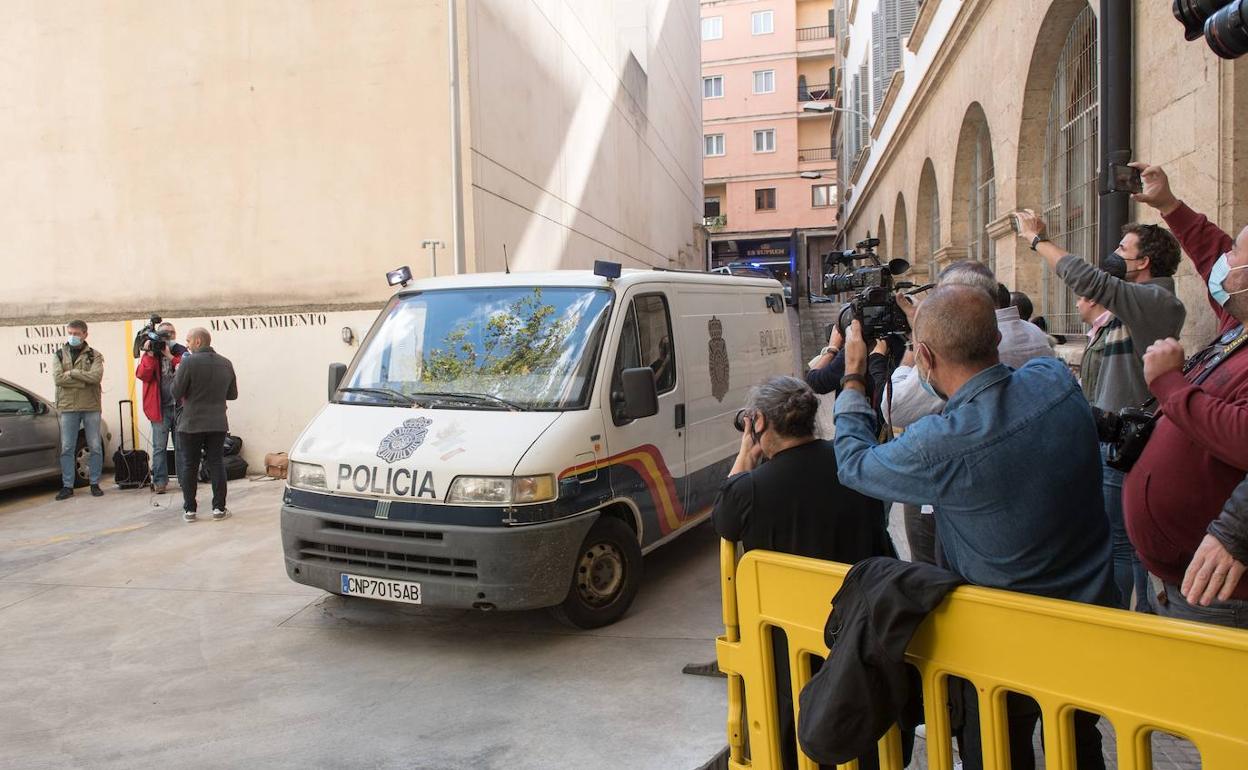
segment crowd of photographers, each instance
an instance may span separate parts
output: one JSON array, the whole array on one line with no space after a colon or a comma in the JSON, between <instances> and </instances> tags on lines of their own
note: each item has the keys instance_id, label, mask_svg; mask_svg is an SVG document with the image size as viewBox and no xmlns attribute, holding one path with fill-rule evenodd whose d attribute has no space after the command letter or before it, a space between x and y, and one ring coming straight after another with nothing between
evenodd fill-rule
<instances>
[{"instance_id":1,"label":"crowd of photographers","mask_svg":"<svg viewBox=\"0 0 1248 770\"><path fill-rule=\"evenodd\" d=\"M1248 227L1235 240L1176 198L1161 167L1133 164L1141 172L1142 190L1133 199L1157 210L1166 225L1128 225L1116 252L1096 266L1048 241L1043 220L1027 209L1015 214L1019 237L1079 299L1079 313L1090 329L1077 379L1054 351L1052 336L1030 322L1030 300L1007 291L983 264L962 261L943 270L936 285L893 295L909 333L883 335L883 312L854 306L802 380L782 377L761 387L746 407L740 454L714 509L719 533L750 548L764 548L850 563L894 552L886 529L889 505L903 503L912 558L943 566L971 584L1248 629L1248 581L1241 582L1248 557L1248 351ZM1186 315L1173 284L1184 251L1204 281L1219 325L1218 338L1189 357L1177 339ZM1007 703L1010 742L1027 755L1039 708L1022 698ZM1076 714L1076 750L1081 768L1104 767L1095 715ZM964 767L978 767L977 697L969 690L961 744ZM834 440L814 437L815 393L836 391Z\"/></svg>"}]
</instances>

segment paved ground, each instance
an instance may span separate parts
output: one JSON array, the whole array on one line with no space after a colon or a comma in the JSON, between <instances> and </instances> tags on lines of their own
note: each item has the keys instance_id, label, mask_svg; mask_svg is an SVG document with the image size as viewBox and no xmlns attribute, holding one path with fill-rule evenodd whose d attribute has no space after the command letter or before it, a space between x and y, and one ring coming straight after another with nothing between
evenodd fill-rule
<instances>
[{"instance_id":1,"label":"paved ground","mask_svg":"<svg viewBox=\"0 0 1248 770\"><path fill-rule=\"evenodd\" d=\"M287 580L282 564L276 517L281 483L232 482L232 520L183 524L175 497L112 490L100 500L81 494L63 504L50 501L55 487L0 496L0 768L292 767L447 768L696 768L724 745L725 688L722 680L680 675L683 663L713 658L713 638L720 632L716 540L706 525L646 558L647 581L627 619L598 632L575 632L543 613L449 612L331 597Z\"/></svg>"}]
</instances>

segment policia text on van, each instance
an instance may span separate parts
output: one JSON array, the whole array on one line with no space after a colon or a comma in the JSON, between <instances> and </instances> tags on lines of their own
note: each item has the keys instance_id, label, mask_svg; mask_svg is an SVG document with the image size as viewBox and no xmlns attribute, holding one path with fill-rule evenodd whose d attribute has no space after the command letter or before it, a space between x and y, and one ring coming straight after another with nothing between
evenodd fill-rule
<instances>
[{"instance_id":1,"label":"policia text on van","mask_svg":"<svg viewBox=\"0 0 1248 770\"><path fill-rule=\"evenodd\" d=\"M776 280L655 271L624 271L599 263L603 270L470 275L422 280L397 292L374 324L350 367L330 367L330 403L314 418L293 446L281 523L287 571L292 579L340 594L440 606L512 609L551 607L567 621L586 628L611 623L625 613L639 586L643 554L704 520L740 442L731 420L750 387L772 375L793 373L794 361L781 289Z\"/></svg>"}]
</instances>

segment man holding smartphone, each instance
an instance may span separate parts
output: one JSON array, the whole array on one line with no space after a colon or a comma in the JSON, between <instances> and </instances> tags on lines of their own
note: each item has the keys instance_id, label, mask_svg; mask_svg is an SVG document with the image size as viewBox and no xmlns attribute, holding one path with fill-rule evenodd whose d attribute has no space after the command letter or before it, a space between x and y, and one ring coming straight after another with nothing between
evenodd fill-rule
<instances>
[{"instance_id":1,"label":"man holding smartphone","mask_svg":"<svg viewBox=\"0 0 1248 770\"><path fill-rule=\"evenodd\" d=\"M1103 259L1101 268L1048 240L1044 221L1030 209L1015 213L1019 237L1043 258L1074 294L1104 308L1112 315L1098 331L1103 342L1095 372L1085 372L1083 376L1096 385L1087 395L1090 402L1104 411L1115 412L1124 407L1141 407L1151 396L1144 375L1143 355L1154 341L1179 336L1185 319L1185 308L1176 295L1173 277L1182 258L1177 240L1169 230L1152 224L1126 224L1118 249ZM1133 589L1137 596L1137 609L1147 610L1147 576L1126 533L1121 501L1123 473L1104 464L1103 473L1106 510L1111 526L1114 579L1122 598L1121 607L1130 608ZM1102 446L1103 461L1108 447Z\"/></svg>"}]
</instances>

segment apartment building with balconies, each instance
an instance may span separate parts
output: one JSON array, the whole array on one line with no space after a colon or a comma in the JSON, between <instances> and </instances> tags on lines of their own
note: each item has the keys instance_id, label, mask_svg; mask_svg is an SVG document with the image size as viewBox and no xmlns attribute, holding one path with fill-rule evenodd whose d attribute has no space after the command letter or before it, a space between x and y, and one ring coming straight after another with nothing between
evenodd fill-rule
<instances>
[{"instance_id":1,"label":"apartment building with balconies","mask_svg":"<svg viewBox=\"0 0 1248 770\"><path fill-rule=\"evenodd\" d=\"M799 310L821 294L822 257L835 242L838 198L835 145L829 112L818 112L829 107L837 78L834 0L701 0L705 225L710 233L707 257L711 269L742 263L764 266L780 277Z\"/></svg>"}]
</instances>

